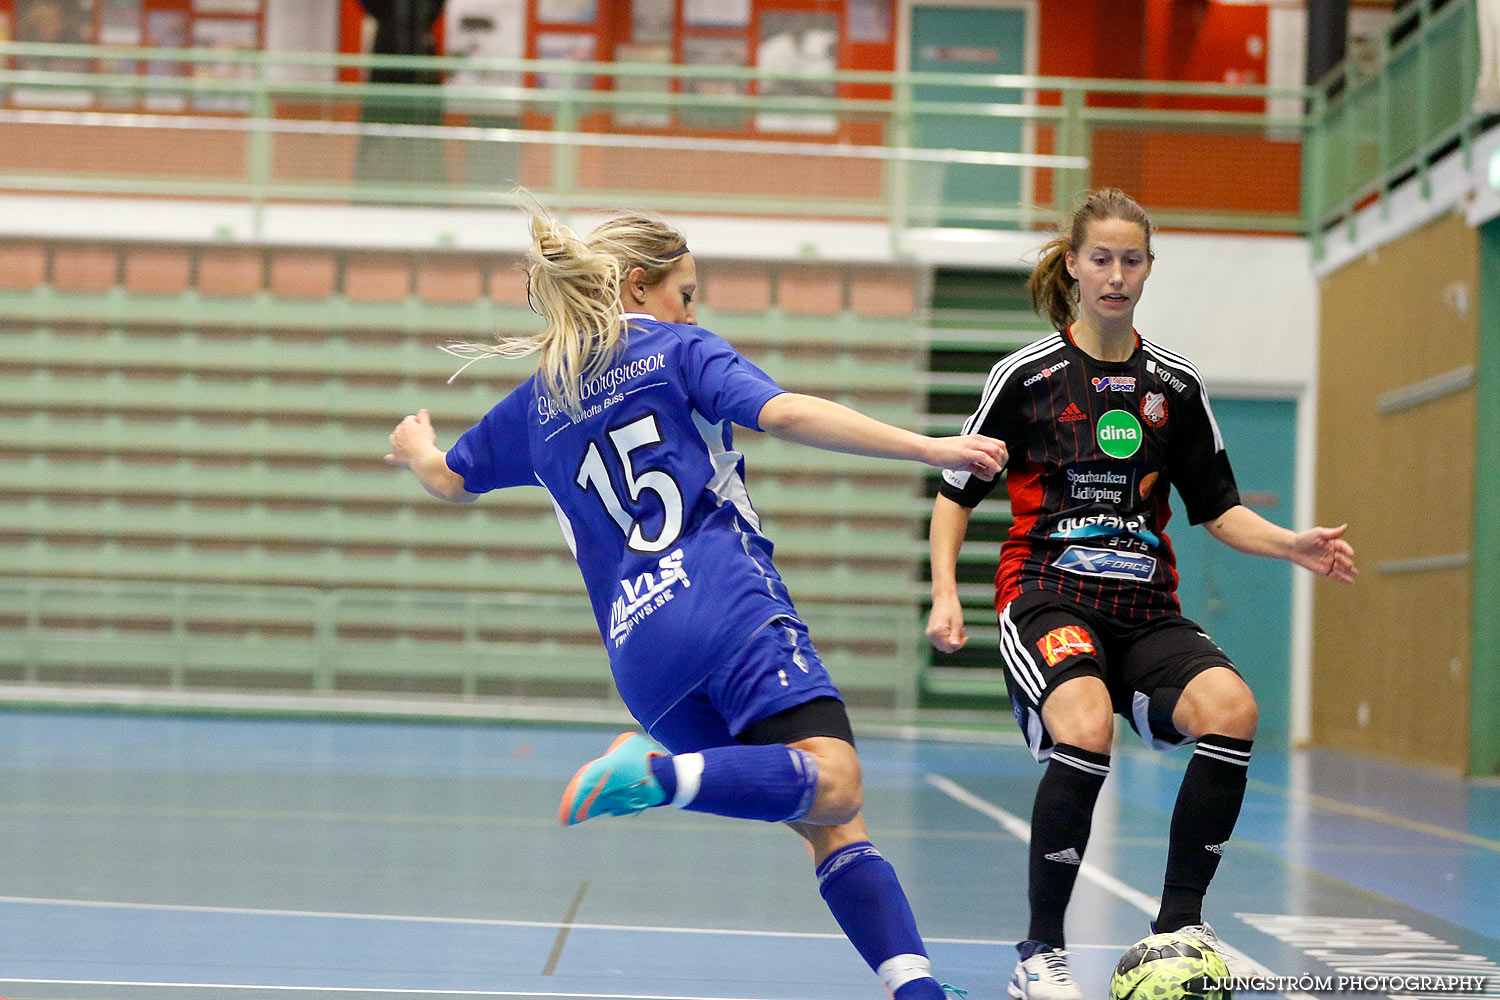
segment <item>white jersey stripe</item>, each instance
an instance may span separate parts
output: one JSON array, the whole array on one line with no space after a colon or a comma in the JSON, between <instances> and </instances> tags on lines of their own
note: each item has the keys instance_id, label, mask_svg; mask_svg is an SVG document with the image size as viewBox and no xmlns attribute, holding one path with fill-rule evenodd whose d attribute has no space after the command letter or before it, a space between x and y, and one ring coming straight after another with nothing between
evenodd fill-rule
<instances>
[{"instance_id":1,"label":"white jersey stripe","mask_svg":"<svg viewBox=\"0 0 1500 1000\"><path fill-rule=\"evenodd\" d=\"M1180 367L1190 372L1198 382L1202 385L1202 378L1192 362L1186 357L1173 351L1166 347L1141 336L1140 341L1143 349L1169 361L1173 367Z\"/></svg>"},{"instance_id":2,"label":"white jersey stripe","mask_svg":"<svg viewBox=\"0 0 1500 1000\"><path fill-rule=\"evenodd\" d=\"M1151 341L1141 338L1142 348L1149 354L1166 363L1169 367L1182 369L1192 377L1202 392L1204 388L1204 379L1193 363L1186 357L1171 351Z\"/></svg>"},{"instance_id":3,"label":"white jersey stripe","mask_svg":"<svg viewBox=\"0 0 1500 1000\"><path fill-rule=\"evenodd\" d=\"M1141 337L1142 348L1149 354L1166 363L1168 367L1181 369L1191 376L1197 384L1198 394L1203 406L1212 431L1216 453L1225 450L1223 439L1212 410L1204 383L1200 373L1187 359L1164 349Z\"/></svg>"},{"instance_id":4,"label":"white jersey stripe","mask_svg":"<svg viewBox=\"0 0 1500 1000\"><path fill-rule=\"evenodd\" d=\"M541 479L540 475L535 475L537 482L546 492L554 508L555 513L566 542L576 561L578 554L575 534L570 520L557 500Z\"/></svg>"},{"instance_id":5,"label":"white jersey stripe","mask_svg":"<svg viewBox=\"0 0 1500 1000\"><path fill-rule=\"evenodd\" d=\"M694 423L702 437L715 473L707 485L721 503L732 502L746 522L758 533L762 532L760 518L750 502L748 491L738 472L738 464L743 457L742 453L725 449L722 442L722 425L710 423L702 414L694 410L691 415Z\"/></svg>"},{"instance_id":6,"label":"white jersey stripe","mask_svg":"<svg viewBox=\"0 0 1500 1000\"><path fill-rule=\"evenodd\" d=\"M1053 335L1022 348L997 362L990 370L977 408L963 424L961 433L970 434L978 432L1010 374L1023 365L1062 349L1063 345L1060 335ZM969 483L972 473L947 471L943 475L944 480L955 488L962 489Z\"/></svg>"},{"instance_id":7,"label":"white jersey stripe","mask_svg":"<svg viewBox=\"0 0 1500 1000\"><path fill-rule=\"evenodd\" d=\"M1063 342L1060 334L1056 333L1024 347L997 362L991 369L982 392L979 406L965 423L963 433L976 433L1006 380L1013 371L1028 362L1062 349Z\"/></svg>"}]
</instances>

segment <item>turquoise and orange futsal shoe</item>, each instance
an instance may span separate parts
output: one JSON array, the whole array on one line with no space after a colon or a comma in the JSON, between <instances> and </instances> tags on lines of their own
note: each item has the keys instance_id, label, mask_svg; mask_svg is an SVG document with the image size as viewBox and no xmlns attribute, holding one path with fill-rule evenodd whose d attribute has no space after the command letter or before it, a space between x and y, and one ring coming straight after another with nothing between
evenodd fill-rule
<instances>
[{"instance_id":1,"label":"turquoise and orange futsal shoe","mask_svg":"<svg viewBox=\"0 0 1500 1000\"><path fill-rule=\"evenodd\" d=\"M563 825L572 825L603 815L621 816L634 814L665 802L666 794L651 772L650 757L668 755L666 749L644 734L627 732L619 735L605 754L580 768L565 789L559 809L559 822Z\"/></svg>"}]
</instances>

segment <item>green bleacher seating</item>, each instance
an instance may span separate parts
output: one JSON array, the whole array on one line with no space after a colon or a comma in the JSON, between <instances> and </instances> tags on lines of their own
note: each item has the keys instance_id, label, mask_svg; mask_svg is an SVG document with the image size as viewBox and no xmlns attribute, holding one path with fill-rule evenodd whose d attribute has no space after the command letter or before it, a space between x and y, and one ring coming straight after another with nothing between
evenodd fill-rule
<instances>
[{"instance_id":1,"label":"green bleacher seating","mask_svg":"<svg viewBox=\"0 0 1500 1000\"><path fill-rule=\"evenodd\" d=\"M98 294L64 294L47 288L0 294L0 409L12 430L0 454L0 681L25 684L115 684L146 688L602 697L608 690L607 662L581 582L544 490L506 490L464 507L428 498L410 476L383 465L386 435L403 414L426 405L446 444L527 374L525 362L486 361L446 384L461 362L435 349L460 309L356 308L340 298L291 306L264 300L207 304L196 294L124 298L117 287ZM914 696L920 625L916 609L922 474L918 467L819 452L742 431L751 495L776 545L780 567L831 669L853 703L909 704ZM895 423L920 427L920 350L914 321L789 317L772 310L723 316L721 331L789 388L835 398ZM529 315L499 308L488 315L512 324Z\"/></svg>"},{"instance_id":2,"label":"green bleacher seating","mask_svg":"<svg viewBox=\"0 0 1500 1000\"><path fill-rule=\"evenodd\" d=\"M925 331L929 377L926 387L926 429L932 434L959 434L964 421L974 410L990 368L1004 356L1046 334L1048 327L1033 311L1025 287L1026 273L943 269L934 276L933 306ZM1003 485L997 484L995 492L973 512L958 563L959 594L969 632L968 645L956 654L936 655L925 642L920 646L927 668L923 674L925 695L933 704L957 703L976 695L998 700L1005 697L995 617L993 581L1002 544L1012 521ZM924 513L929 515L938 487L938 475L926 475ZM920 612L924 622L932 604L924 599Z\"/></svg>"}]
</instances>

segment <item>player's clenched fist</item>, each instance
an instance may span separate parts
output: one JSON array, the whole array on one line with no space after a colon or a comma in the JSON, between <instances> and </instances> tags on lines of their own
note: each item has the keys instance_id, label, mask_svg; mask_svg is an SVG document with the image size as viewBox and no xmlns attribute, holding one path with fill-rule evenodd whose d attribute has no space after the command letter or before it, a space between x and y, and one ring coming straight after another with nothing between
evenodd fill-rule
<instances>
[{"instance_id":1,"label":"player's clenched fist","mask_svg":"<svg viewBox=\"0 0 1500 1000\"><path fill-rule=\"evenodd\" d=\"M385 456L387 464L410 468L415 458L427 450L436 448L436 435L427 409L419 409L416 414L406 416L388 437L392 451Z\"/></svg>"},{"instance_id":2,"label":"player's clenched fist","mask_svg":"<svg viewBox=\"0 0 1500 1000\"><path fill-rule=\"evenodd\" d=\"M1004 442L980 434L971 434L959 436L933 439L933 454L927 463L940 468L970 473L986 481L992 480L1004 467L1008 460L1008 453Z\"/></svg>"}]
</instances>

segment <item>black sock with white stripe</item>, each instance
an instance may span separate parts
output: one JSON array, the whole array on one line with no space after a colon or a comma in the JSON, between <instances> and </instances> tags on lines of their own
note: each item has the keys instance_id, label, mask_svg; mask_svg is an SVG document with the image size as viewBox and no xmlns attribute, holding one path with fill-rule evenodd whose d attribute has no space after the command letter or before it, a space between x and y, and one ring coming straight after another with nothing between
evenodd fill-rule
<instances>
[{"instance_id":1,"label":"black sock with white stripe","mask_svg":"<svg viewBox=\"0 0 1500 1000\"><path fill-rule=\"evenodd\" d=\"M1170 828L1168 857L1160 910L1154 926L1159 934L1202 922L1202 900L1220 862L1225 844L1232 834L1244 798L1252 741L1214 734L1201 737L1184 774L1177 797Z\"/></svg>"},{"instance_id":2,"label":"black sock with white stripe","mask_svg":"<svg viewBox=\"0 0 1500 1000\"><path fill-rule=\"evenodd\" d=\"M1065 744L1056 744L1037 790L1032 817L1029 872L1030 938L1060 949L1064 944L1064 916L1089 837L1093 810L1101 787L1110 770L1110 756Z\"/></svg>"}]
</instances>

